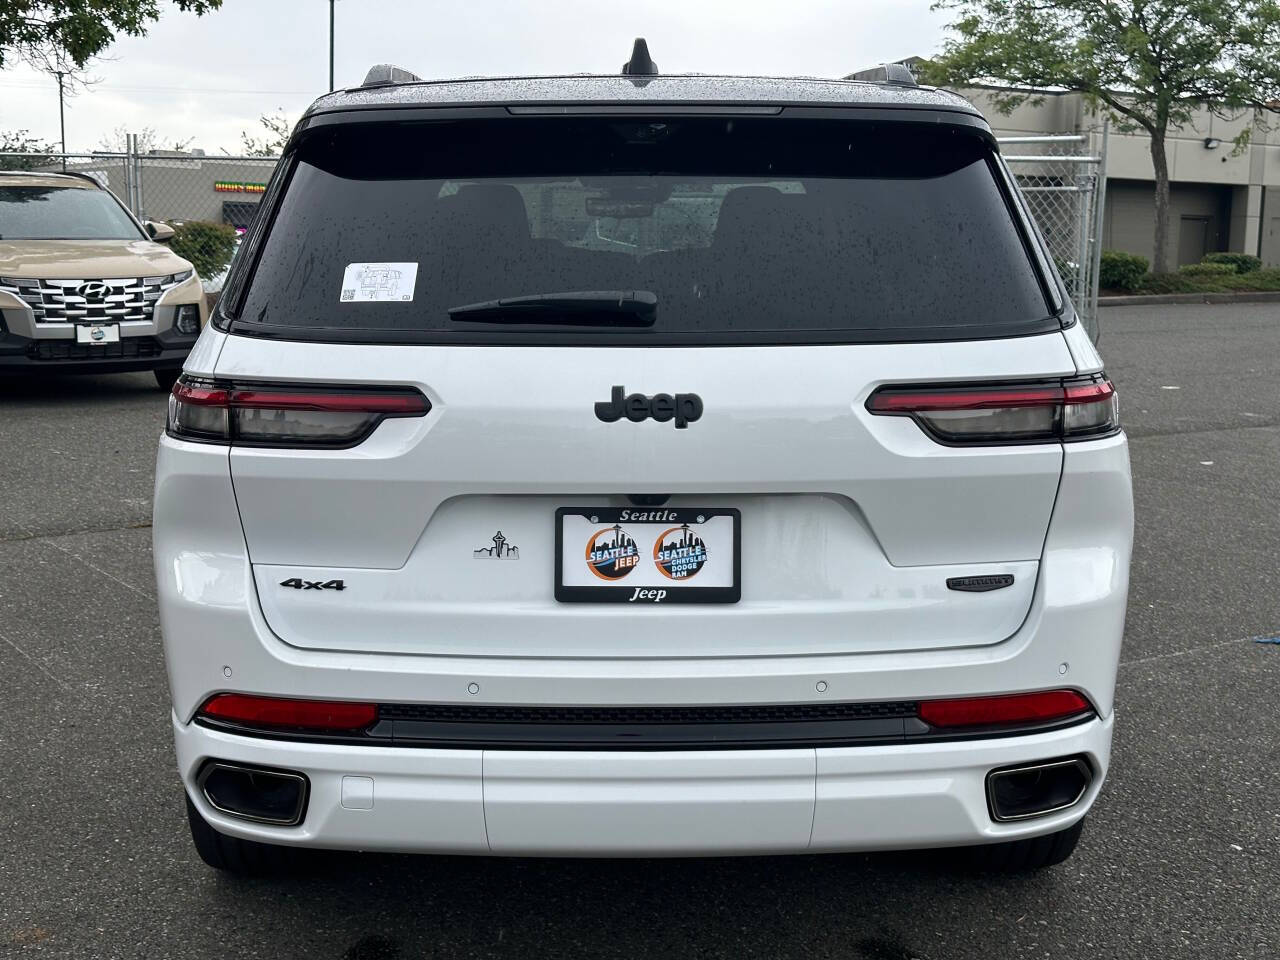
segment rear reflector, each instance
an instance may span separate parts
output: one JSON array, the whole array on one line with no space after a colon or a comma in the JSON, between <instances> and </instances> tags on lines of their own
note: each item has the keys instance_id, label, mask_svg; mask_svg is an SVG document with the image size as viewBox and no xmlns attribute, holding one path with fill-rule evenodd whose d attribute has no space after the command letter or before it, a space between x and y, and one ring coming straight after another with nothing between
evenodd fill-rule
<instances>
[{"instance_id":1,"label":"rear reflector","mask_svg":"<svg viewBox=\"0 0 1280 960\"><path fill-rule=\"evenodd\" d=\"M174 386L169 402L167 433L175 438L205 442L272 447L349 447L364 441L385 418L423 417L431 408L423 393L413 388L342 387L225 383L183 376Z\"/></svg>"},{"instance_id":2,"label":"rear reflector","mask_svg":"<svg viewBox=\"0 0 1280 960\"><path fill-rule=\"evenodd\" d=\"M1078 692L1070 690L1056 690L1035 693L974 698L922 701L919 706L919 717L934 727L979 727L1042 723L1065 719L1092 712L1091 704Z\"/></svg>"},{"instance_id":3,"label":"rear reflector","mask_svg":"<svg viewBox=\"0 0 1280 960\"><path fill-rule=\"evenodd\" d=\"M279 698L226 693L212 696L199 711L199 716L221 721L249 726L318 731L352 731L361 730L373 724L377 718L376 704Z\"/></svg>"},{"instance_id":4,"label":"rear reflector","mask_svg":"<svg viewBox=\"0 0 1280 960\"><path fill-rule=\"evenodd\" d=\"M1118 406L1115 391L1110 381L1102 376L1092 378L1017 384L926 386L893 386L880 388L866 402L871 414L911 417L937 441L954 445L977 444L1037 443L1092 439L1113 434L1119 431Z\"/></svg>"}]
</instances>

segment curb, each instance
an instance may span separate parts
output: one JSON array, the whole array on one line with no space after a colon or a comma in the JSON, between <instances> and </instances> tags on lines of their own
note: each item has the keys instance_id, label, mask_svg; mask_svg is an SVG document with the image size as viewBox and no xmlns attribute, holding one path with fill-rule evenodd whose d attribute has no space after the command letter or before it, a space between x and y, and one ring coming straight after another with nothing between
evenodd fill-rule
<instances>
[{"instance_id":1,"label":"curb","mask_svg":"<svg viewBox=\"0 0 1280 960\"><path fill-rule=\"evenodd\" d=\"M1241 292L1220 292L1182 293L1147 295L1127 295L1099 297L1098 302L1099 307L1175 304L1205 304L1258 303L1280 302L1280 291L1243 291Z\"/></svg>"}]
</instances>

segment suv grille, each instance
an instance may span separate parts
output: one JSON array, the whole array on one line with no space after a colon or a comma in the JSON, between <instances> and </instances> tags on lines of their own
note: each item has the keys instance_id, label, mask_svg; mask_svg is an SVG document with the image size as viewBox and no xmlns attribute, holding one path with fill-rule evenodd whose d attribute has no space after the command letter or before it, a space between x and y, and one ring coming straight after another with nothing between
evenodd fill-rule
<instances>
[{"instance_id":1,"label":"suv grille","mask_svg":"<svg viewBox=\"0 0 1280 960\"><path fill-rule=\"evenodd\" d=\"M70 279L35 279L0 277L0 292L13 294L30 306L37 323L92 323L151 320L155 302L168 290L189 278L191 270L176 274L138 278L112 278L96 280Z\"/></svg>"},{"instance_id":2,"label":"suv grille","mask_svg":"<svg viewBox=\"0 0 1280 960\"><path fill-rule=\"evenodd\" d=\"M99 360L110 359L143 359L159 356L162 352L161 342L153 337L126 337L117 342L97 345L81 344L71 340L35 340L26 348L29 359L37 361Z\"/></svg>"}]
</instances>

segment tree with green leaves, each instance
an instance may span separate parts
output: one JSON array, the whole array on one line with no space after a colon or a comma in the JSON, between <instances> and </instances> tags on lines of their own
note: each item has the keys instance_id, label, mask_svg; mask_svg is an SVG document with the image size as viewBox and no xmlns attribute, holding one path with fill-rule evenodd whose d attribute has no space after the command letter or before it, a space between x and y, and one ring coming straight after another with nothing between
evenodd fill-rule
<instances>
[{"instance_id":1,"label":"tree with green leaves","mask_svg":"<svg viewBox=\"0 0 1280 960\"><path fill-rule=\"evenodd\" d=\"M242 147L241 151L242 155L252 157L279 157L291 134L292 125L281 109L274 114L264 114L259 119L259 123L266 131L267 135L260 138L251 136L246 130L241 132Z\"/></svg>"},{"instance_id":2,"label":"tree with green leaves","mask_svg":"<svg viewBox=\"0 0 1280 960\"><path fill-rule=\"evenodd\" d=\"M112 44L118 35L143 36L160 15L160 0L0 0L0 69L12 59L26 60L43 69L52 63L71 63L81 68ZM223 0L173 0L179 9L202 15L220 7Z\"/></svg>"},{"instance_id":3,"label":"tree with green leaves","mask_svg":"<svg viewBox=\"0 0 1280 960\"><path fill-rule=\"evenodd\" d=\"M29 131L28 130L0 131L0 153L19 153L27 156L0 156L0 170L31 170L53 165L56 161L57 145L44 142L30 136Z\"/></svg>"},{"instance_id":4,"label":"tree with green leaves","mask_svg":"<svg viewBox=\"0 0 1280 960\"><path fill-rule=\"evenodd\" d=\"M1007 114L1026 100L1037 101L1037 92L1052 89L1081 92L1092 107L1107 113L1125 130L1143 130L1150 136L1155 185L1154 273L1169 269L1169 172L1166 141L1169 130L1188 124L1201 106L1226 119L1252 109L1259 124L1280 107L1280 0L937 0L933 7L958 13L941 55L921 70L927 82L953 86L995 81L1012 87L992 95L996 108ZM1236 145L1247 145L1248 129Z\"/></svg>"},{"instance_id":5,"label":"tree with green leaves","mask_svg":"<svg viewBox=\"0 0 1280 960\"><path fill-rule=\"evenodd\" d=\"M143 154L158 150L186 151L195 138L180 139L176 138L165 140L151 126L144 126L134 134L137 138L136 147L138 152ZM121 153L127 152L128 146L129 128L125 126L117 126L111 133L100 138L99 147L102 151Z\"/></svg>"}]
</instances>

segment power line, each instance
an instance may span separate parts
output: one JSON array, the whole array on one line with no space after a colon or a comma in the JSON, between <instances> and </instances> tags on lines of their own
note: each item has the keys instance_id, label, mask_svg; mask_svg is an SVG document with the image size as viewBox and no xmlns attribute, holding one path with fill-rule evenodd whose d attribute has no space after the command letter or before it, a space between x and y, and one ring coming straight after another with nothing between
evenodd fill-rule
<instances>
[{"instance_id":1,"label":"power line","mask_svg":"<svg viewBox=\"0 0 1280 960\"><path fill-rule=\"evenodd\" d=\"M190 92L261 95L295 95L318 96L319 92L315 90L282 90L226 88L208 88L181 86L138 86L106 84L99 88L104 92L118 91L133 92ZM0 80L0 87L18 87L26 89L46 89L48 85L37 81L18 80L14 81Z\"/></svg>"}]
</instances>

